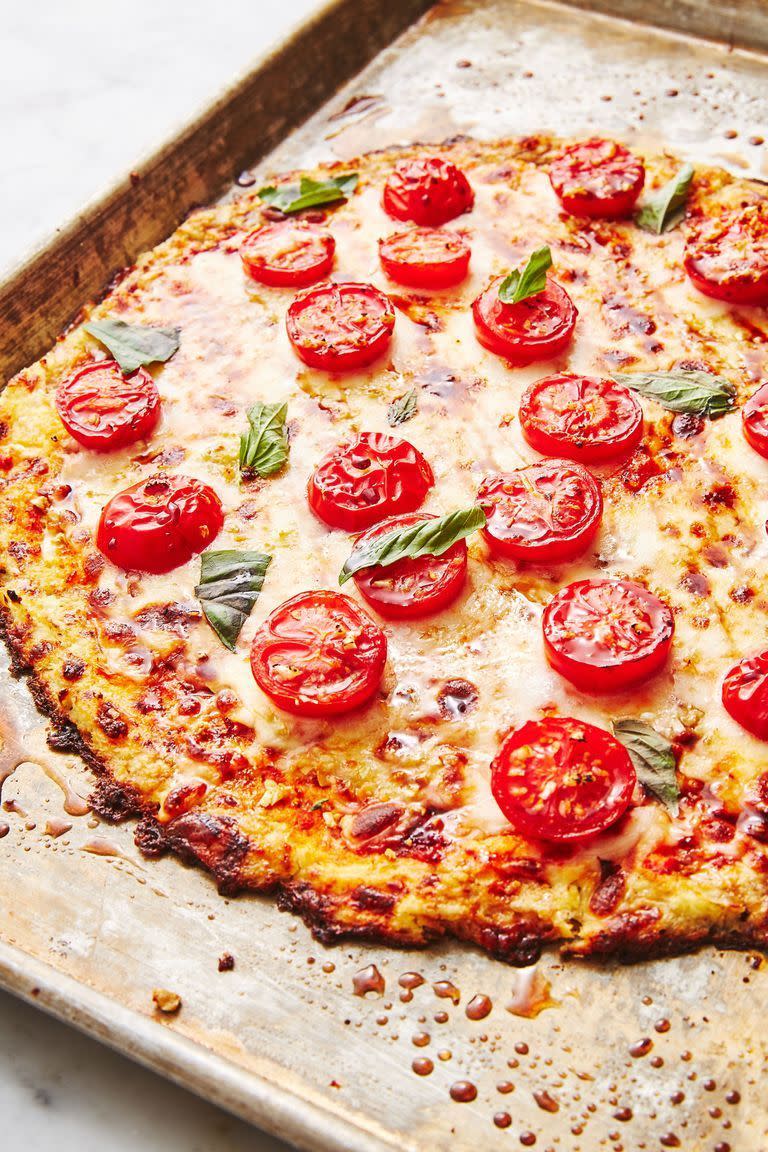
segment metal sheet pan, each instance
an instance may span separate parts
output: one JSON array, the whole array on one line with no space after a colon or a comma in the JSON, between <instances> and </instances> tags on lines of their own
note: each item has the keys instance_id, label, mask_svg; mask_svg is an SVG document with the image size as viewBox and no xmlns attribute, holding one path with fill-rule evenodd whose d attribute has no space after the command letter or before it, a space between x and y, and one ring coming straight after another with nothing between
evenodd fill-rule
<instances>
[{"instance_id":1,"label":"metal sheet pan","mask_svg":"<svg viewBox=\"0 0 768 1152\"><path fill-rule=\"evenodd\" d=\"M74 758L47 752L44 727L22 683L13 682L0 665L4 743L0 770L25 761L4 783L8 834L0 840L0 983L163 1073L306 1149L430 1150L531 1145L574 1152L671 1147L759 1152L768 1142L768 1117L759 1082L767 1048L759 1010L767 987L760 957L712 952L626 968L563 964L550 955L533 971L516 972L455 944L408 953L376 947L320 948L301 925L262 898L221 899L206 876L170 860L147 864L133 847L131 827L100 829L89 814L63 816L62 808L83 809L66 790L88 794L89 774ZM418 1L342 2L330 6L205 116L23 268L0 291L4 369L33 360L88 295L98 292L115 269L167 233L193 202L214 199L227 178L257 159L268 170L416 139L436 140L460 132L489 137L546 130L568 134L594 130L653 143L759 177L765 175L768 128L768 69L765 57L569 6L526 0L456 0L438 5L358 75L354 72L424 8ZM717 28L705 0L676 5L646 0L643 19L727 36L736 23L751 47L766 47L768 21L762 2L726 5ZM378 967L385 989L355 998L352 977L370 963ZM184 1003L178 1015L162 1017L153 1010L152 989L178 991ZM490 997L493 1011L479 1022L467 1019L464 1006L478 992ZM449 1086L468 1079L478 1088L472 1102L453 1103ZM414 1076L411 1061L423 1055L435 1062L431 1076ZM409 992L397 982L408 970L422 973L425 983ZM436 996L434 982L455 984L461 1003ZM598 7L634 17L637 4L605 1ZM233 971L219 973L217 960L226 951L236 957ZM332 100L290 135L299 120L330 95ZM494 1128L493 1116L509 1113L509 1129ZM66 267L78 268L78 284L59 275ZM417 1032L430 1035L424 1048L412 1043Z\"/></svg>"}]
</instances>

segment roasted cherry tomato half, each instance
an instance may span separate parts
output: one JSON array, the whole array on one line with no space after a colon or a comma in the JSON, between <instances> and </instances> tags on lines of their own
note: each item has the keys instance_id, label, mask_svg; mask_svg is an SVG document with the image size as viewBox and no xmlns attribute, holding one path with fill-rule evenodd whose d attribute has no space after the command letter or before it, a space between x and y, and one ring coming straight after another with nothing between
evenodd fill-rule
<instances>
[{"instance_id":1,"label":"roasted cherry tomato half","mask_svg":"<svg viewBox=\"0 0 768 1152\"><path fill-rule=\"evenodd\" d=\"M572 338L578 313L575 306L563 288L550 278L544 291L514 304L504 304L497 293L504 277L499 277L473 302L472 309L478 339L483 346L517 366L524 366L535 361L550 359L564 350Z\"/></svg>"},{"instance_id":2,"label":"roasted cherry tomato half","mask_svg":"<svg viewBox=\"0 0 768 1152\"><path fill-rule=\"evenodd\" d=\"M246 237L240 249L241 258L246 271L253 279L270 286L283 287L304 287L326 276L330 271L334 260L335 240L328 230L301 220L287 219L258 228Z\"/></svg>"},{"instance_id":3,"label":"roasted cherry tomato half","mask_svg":"<svg viewBox=\"0 0 768 1152\"><path fill-rule=\"evenodd\" d=\"M623 218L631 214L644 184L645 170L642 162L620 144L602 139L593 139L568 147L551 165L549 175L552 186L566 212L576 216L611 219Z\"/></svg>"},{"instance_id":4,"label":"roasted cherry tomato half","mask_svg":"<svg viewBox=\"0 0 768 1152\"><path fill-rule=\"evenodd\" d=\"M454 232L438 229L415 228L395 233L379 241L379 251L382 267L389 277L400 284L417 288L440 289L458 284L466 277L471 253L469 245L463 237Z\"/></svg>"},{"instance_id":5,"label":"roasted cherry tomato half","mask_svg":"<svg viewBox=\"0 0 768 1152\"><path fill-rule=\"evenodd\" d=\"M298 594L277 607L257 630L251 646L251 667L256 682L278 707L296 715L321 717L348 712L368 702L378 690L386 661L387 645L384 633L351 598L333 591L315 591Z\"/></svg>"},{"instance_id":6,"label":"roasted cherry tomato half","mask_svg":"<svg viewBox=\"0 0 768 1152\"><path fill-rule=\"evenodd\" d=\"M460 593L465 583L467 568L467 547L464 540L460 540L438 556L427 555L415 558L407 558L386 566L377 566L361 570L353 575L356 585L361 595L383 616L394 619L419 617L434 613L448 606ZM433 519L431 515L418 514L389 518L375 525L360 537L358 543L367 542L388 532L409 527L416 523Z\"/></svg>"},{"instance_id":7,"label":"roasted cherry tomato half","mask_svg":"<svg viewBox=\"0 0 768 1152\"><path fill-rule=\"evenodd\" d=\"M761 201L743 208L723 213L703 221L691 231L687 241L684 262L685 270L695 287L705 295L735 304L768 305L768 201Z\"/></svg>"},{"instance_id":8,"label":"roasted cherry tomato half","mask_svg":"<svg viewBox=\"0 0 768 1152\"><path fill-rule=\"evenodd\" d=\"M528 387L522 397L519 412L521 429L527 442L540 453L576 460L583 464L602 462L628 453L638 445L643 433L643 410L638 400L628 389L608 378L563 374L538 379Z\"/></svg>"},{"instance_id":9,"label":"roasted cherry tomato half","mask_svg":"<svg viewBox=\"0 0 768 1152\"><path fill-rule=\"evenodd\" d=\"M590 473L578 464L562 460L547 460L513 472L493 475L485 479L479 489L477 500L487 517L483 534L491 550L499 555L521 561L559 563L573 559L584 551L594 538L599 526L603 507L600 485Z\"/></svg>"},{"instance_id":10,"label":"roasted cherry tomato half","mask_svg":"<svg viewBox=\"0 0 768 1152\"><path fill-rule=\"evenodd\" d=\"M605 730L569 717L552 717L529 722L506 737L491 766L491 786L494 797L506 818L524 836L558 843L578 840L606 831L622 817L631 803L636 781L636 774L627 749Z\"/></svg>"},{"instance_id":11,"label":"roasted cherry tomato half","mask_svg":"<svg viewBox=\"0 0 768 1152\"><path fill-rule=\"evenodd\" d=\"M658 673L669 657L674 629L673 615L667 604L640 585L626 580L594 579L577 581L561 589L548 604L543 615L544 649L551 666L581 690L590 693L619 692L638 685Z\"/></svg>"},{"instance_id":12,"label":"roasted cherry tomato half","mask_svg":"<svg viewBox=\"0 0 768 1152\"><path fill-rule=\"evenodd\" d=\"M150 435L159 421L161 406L159 393L152 377L143 367L126 377L115 361L99 361L87 365L64 381L57 390L55 400L57 411L69 434L84 447L103 452L122 448Z\"/></svg>"},{"instance_id":13,"label":"roasted cherry tomato half","mask_svg":"<svg viewBox=\"0 0 768 1152\"><path fill-rule=\"evenodd\" d=\"M454 164L439 157L424 157L416 159L399 161L387 181L383 194L383 208L394 219L413 222L426 227L438 227L456 217L471 210L474 202L474 193L464 173Z\"/></svg>"},{"instance_id":14,"label":"roasted cherry tomato half","mask_svg":"<svg viewBox=\"0 0 768 1152\"><path fill-rule=\"evenodd\" d=\"M408 442L386 434L362 432L352 441L334 448L315 469L308 483L308 500L315 514L329 526L353 532L364 530L385 517L400 513L412 512L422 504L429 490L434 484L434 476L430 465L418 450Z\"/></svg>"},{"instance_id":15,"label":"roasted cherry tomato half","mask_svg":"<svg viewBox=\"0 0 768 1152\"><path fill-rule=\"evenodd\" d=\"M748 400L742 408L742 418L744 435L748 442L756 452L768 460L768 383L761 386Z\"/></svg>"},{"instance_id":16,"label":"roasted cherry tomato half","mask_svg":"<svg viewBox=\"0 0 768 1152\"><path fill-rule=\"evenodd\" d=\"M743 659L728 672L722 685L722 702L728 713L746 730L761 740L768 741L768 649L757 655Z\"/></svg>"},{"instance_id":17,"label":"roasted cherry tomato half","mask_svg":"<svg viewBox=\"0 0 768 1152\"><path fill-rule=\"evenodd\" d=\"M296 297L289 307L286 318L288 336L299 357L311 367L331 372L341 372L359 369L368 365L383 353L391 340L395 321L394 311L388 297L370 284L345 282L325 284L309 290Z\"/></svg>"},{"instance_id":18,"label":"roasted cherry tomato half","mask_svg":"<svg viewBox=\"0 0 768 1152\"><path fill-rule=\"evenodd\" d=\"M160 473L129 487L112 498L103 509L98 525L96 541L101 552L119 568L150 573L163 573L182 565L209 546L221 530L224 520L221 502L211 487L190 477Z\"/></svg>"}]
</instances>

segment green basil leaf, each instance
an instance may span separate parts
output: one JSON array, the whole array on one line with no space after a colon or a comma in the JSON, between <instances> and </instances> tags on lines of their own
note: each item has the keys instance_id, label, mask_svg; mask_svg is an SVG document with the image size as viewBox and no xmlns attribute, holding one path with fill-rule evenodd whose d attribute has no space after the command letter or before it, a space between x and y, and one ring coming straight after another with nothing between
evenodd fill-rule
<instances>
[{"instance_id":1,"label":"green basil leaf","mask_svg":"<svg viewBox=\"0 0 768 1152\"><path fill-rule=\"evenodd\" d=\"M271 556L253 551L219 550L202 552L200 582L194 589L206 619L223 643L230 651L234 651L238 636L255 603L262 588Z\"/></svg>"},{"instance_id":2,"label":"green basil leaf","mask_svg":"<svg viewBox=\"0 0 768 1152\"><path fill-rule=\"evenodd\" d=\"M733 409L736 403L735 386L725 378L705 371L676 370L665 372L631 373L616 373L611 377L616 381L638 392L645 397L655 400L671 411L696 414L714 419L721 417Z\"/></svg>"},{"instance_id":3,"label":"green basil leaf","mask_svg":"<svg viewBox=\"0 0 768 1152\"><path fill-rule=\"evenodd\" d=\"M357 186L359 178L358 173L349 173L319 182L303 175L298 183L277 186L271 185L261 188L257 193L261 200L287 214L291 214L310 208L330 204L349 199Z\"/></svg>"},{"instance_id":4,"label":"green basil leaf","mask_svg":"<svg viewBox=\"0 0 768 1152\"><path fill-rule=\"evenodd\" d=\"M660 234L677 226L684 218L684 210L694 173L693 165L685 164L674 177L673 177L641 207L635 216L635 222L642 229L655 234Z\"/></svg>"},{"instance_id":5,"label":"green basil leaf","mask_svg":"<svg viewBox=\"0 0 768 1152\"><path fill-rule=\"evenodd\" d=\"M629 718L613 722L614 735L626 748L634 766L640 783L651 792L676 816L679 808L679 792L676 775L676 763L672 745L651 727L639 720Z\"/></svg>"},{"instance_id":6,"label":"green basil leaf","mask_svg":"<svg viewBox=\"0 0 768 1152\"><path fill-rule=\"evenodd\" d=\"M89 322L83 325L85 330L108 349L123 372L129 375L143 365L166 361L178 350L180 343L180 329L175 327L146 327L128 324L123 320L106 320Z\"/></svg>"},{"instance_id":7,"label":"green basil leaf","mask_svg":"<svg viewBox=\"0 0 768 1152\"><path fill-rule=\"evenodd\" d=\"M498 293L499 299L505 304L514 304L539 293L545 289L547 281L547 272L552 266L551 250L546 246L533 251L523 269L510 272L500 285Z\"/></svg>"},{"instance_id":8,"label":"green basil leaf","mask_svg":"<svg viewBox=\"0 0 768 1152\"><path fill-rule=\"evenodd\" d=\"M279 471L288 460L289 444L286 429L287 403L264 404L260 402L249 409L248 413L249 429L241 437L239 460L240 470L246 473L256 473L263 478Z\"/></svg>"},{"instance_id":9,"label":"green basil leaf","mask_svg":"<svg viewBox=\"0 0 768 1152\"><path fill-rule=\"evenodd\" d=\"M397 398L389 404L387 412L388 424L393 427L408 421L415 416L418 409L418 391L413 388Z\"/></svg>"},{"instance_id":10,"label":"green basil leaf","mask_svg":"<svg viewBox=\"0 0 768 1152\"><path fill-rule=\"evenodd\" d=\"M375 566L387 566L405 558L414 558L425 555L439 556L458 541L465 538L485 525L487 519L482 509L478 505L455 511L439 518L419 522L406 528L393 530L362 543L358 542L341 570L338 584L343 585L356 572L362 569Z\"/></svg>"}]
</instances>

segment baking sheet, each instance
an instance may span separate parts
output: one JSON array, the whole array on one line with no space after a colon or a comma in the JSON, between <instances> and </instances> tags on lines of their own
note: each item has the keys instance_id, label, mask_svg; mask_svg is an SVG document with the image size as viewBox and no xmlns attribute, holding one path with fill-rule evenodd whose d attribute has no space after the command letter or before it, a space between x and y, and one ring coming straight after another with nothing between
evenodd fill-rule
<instances>
[{"instance_id":1,"label":"baking sheet","mask_svg":"<svg viewBox=\"0 0 768 1152\"><path fill-rule=\"evenodd\" d=\"M755 955L706 951L695 956L622 968L544 959L535 969L516 972L467 948L448 944L420 952L344 945L324 950L297 921L261 897L220 898L207 875L169 859L148 864L132 845L132 827L105 828L77 801L92 787L88 772L72 757L51 754L23 683L12 683L2 663L4 746L0 774L24 760L5 782L0 845L0 982L164 1073L301 1146L315 1149L430 1150L518 1146L583 1152L672 1147L760 1152L768 1141L768 1118L759 1083L766 1050L760 1009L766 994L764 963ZM266 171L418 139L434 141L460 132L489 137L543 130L576 135L594 130L671 149L759 177L765 174L768 127L768 71L762 57L554 4L507 0L456 0L437 6L260 165ZM161 1017L152 1006L154 988L168 988L183 997L179 1014ZM199 185L212 189L223 164L196 157ZM492 1002L489 1015L471 1021L464 1009L480 993ZM464 1080L478 1090L472 1101L452 1101L449 1088ZM365 997L354 995L354 977L374 965L362 982L375 986ZM430 1059L435 1069L423 1078L412 1071L413 1059ZM411 990L398 982L405 973L418 972L425 982ZM218 972L223 953L234 956L234 970ZM143 235L160 226L156 219L137 230ZM329 60L318 53L313 65L322 70ZM104 267L116 253L106 245Z\"/></svg>"}]
</instances>

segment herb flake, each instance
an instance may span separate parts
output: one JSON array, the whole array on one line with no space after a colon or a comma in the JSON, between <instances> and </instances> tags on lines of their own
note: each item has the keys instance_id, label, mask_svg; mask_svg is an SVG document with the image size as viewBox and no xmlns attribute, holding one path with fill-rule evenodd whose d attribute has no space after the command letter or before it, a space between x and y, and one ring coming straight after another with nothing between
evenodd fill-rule
<instances>
[{"instance_id":1,"label":"herb flake","mask_svg":"<svg viewBox=\"0 0 768 1152\"><path fill-rule=\"evenodd\" d=\"M348 200L357 187L359 177L357 173L347 173L324 181L316 181L310 177L302 176L298 184L270 185L260 188L257 194L265 204L278 209L286 214L292 214L307 209Z\"/></svg>"},{"instance_id":2,"label":"herb flake","mask_svg":"<svg viewBox=\"0 0 768 1152\"><path fill-rule=\"evenodd\" d=\"M615 373L612 377L616 382L624 385L657 402L672 412L693 414L714 419L721 417L732 410L736 403L736 394L734 385L724 377L706 371L686 370L674 370L665 372L631 373Z\"/></svg>"},{"instance_id":3,"label":"herb flake","mask_svg":"<svg viewBox=\"0 0 768 1152\"><path fill-rule=\"evenodd\" d=\"M129 324L122 320L105 319L100 321L93 321L83 324L84 330L105 346L124 373L131 374L141 366L157 362L166 362L180 347L180 329L175 327L147 327Z\"/></svg>"},{"instance_id":4,"label":"herb flake","mask_svg":"<svg viewBox=\"0 0 768 1152\"><path fill-rule=\"evenodd\" d=\"M416 388L411 388L410 390L398 397L389 404L387 411L387 420L390 427L395 427L413 418L418 410L418 394Z\"/></svg>"},{"instance_id":5,"label":"herb flake","mask_svg":"<svg viewBox=\"0 0 768 1152\"><path fill-rule=\"evenodd\" d=\"M531 296L539 294L546 288L548 271L552 266L551 250L547 245L534 251L528 259L522 270L514 270L507 275L499 287L498 295L500 300L506 304L515 304Z\"/></svg>"},{"instance_id":6,"label":"herb flake","mask_svg":"<svg viewBox=\"0 0 768 1152\"><path fill-rule=\"evenodd\" d=\"M209 550L201 554L200 582L195 589L195 594L200 601L206 619L221 641L230 651L234 651L238 636L255 603L262 588L271 556L254 551L222 550Z\"/></svg>"},{"instance_id":7,"label":"herb flake","mask_svg":"<svg viewBox=\"0 0 768 1152\"><path fill-rule=\"evenodd\" d=\"M676 775L676 761L671 743L648 725L637 719L628 718L613 722L613 734L624 745L631 759L640 783L663 803L676 816L679 808L679 792Z\"/></svg>"},{"instance_id":8,"label":"herb flake","mask_svg":"<svg viewBox=\"0 0 768 1152\"><path fill-rule=\"evenodd\" d=\"M458 541L465 538L485 525L487 519L481 507L476 505L458 510L439 518L422 521L402 529L396 529L355 545L339 576L339 584L342 585L361 569L376 566L388 566L402 559L415 558L426 555L439 556Z\"/></svg>"},{"instance_id":9,"label":"herb flake","mask_svg":"<svg viewBox=\"0 0 768 1152\"><path fill-rule=\"evenodd\" d=\"M694 173L693 165L685 164L678 172L641 207L635 216L635 222L641 229L658 235L674 228L683 220L685 207Z\"/></svg>"},{"instance_id":10,"label":"herb flake","mask_svg":"<svg viewBox=\"0 0 768 1152\"><path fill-rule=\"evenodd\" d=\"M249 425L247 432L241 435L239 458L239 469L245 473L255 473L264 478L279 471L288 460L289 446L286 428L287 402L267 404L259 402L248 410L247 416Z\"/></svg>"}]
</instances>

